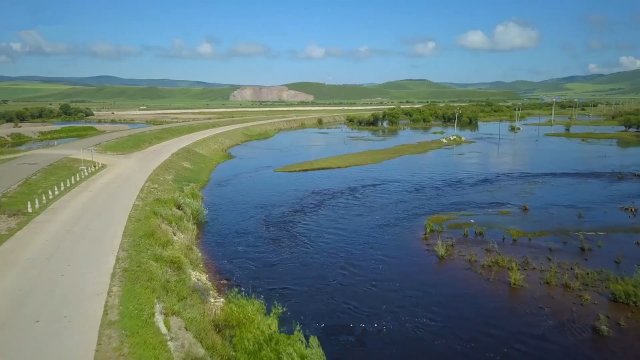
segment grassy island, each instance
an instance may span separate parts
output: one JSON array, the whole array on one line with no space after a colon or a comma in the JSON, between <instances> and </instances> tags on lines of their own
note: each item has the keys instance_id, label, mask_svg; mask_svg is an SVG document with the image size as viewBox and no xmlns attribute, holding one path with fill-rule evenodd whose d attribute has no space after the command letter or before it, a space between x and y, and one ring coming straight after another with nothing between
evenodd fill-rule
<instances>
[{"instance_id":1,"label":"grassy island","mask_svg":"<svg viewBox=\"0 0 640 360\"><path fill-rule=\"evenodd\" d=\"M378 163L397 158L401 156L419 154L449 146L465 144L470 142L459 136L453 136L436 140L426 141L410 144L405 144L383 149L371 150L335 156L289 165L276 169L279 172L297 172L321 170L344 168Z\"/></svg>"}]
</instances>

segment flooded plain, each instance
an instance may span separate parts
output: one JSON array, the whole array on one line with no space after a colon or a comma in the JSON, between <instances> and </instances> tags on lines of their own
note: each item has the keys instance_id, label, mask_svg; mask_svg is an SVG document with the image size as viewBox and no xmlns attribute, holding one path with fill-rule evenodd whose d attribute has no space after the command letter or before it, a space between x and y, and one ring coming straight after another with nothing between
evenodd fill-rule
<instances>
[{"instance_id":1,"label":"flooded plain","mask_svg":"<svg viewBox=\"0 0 640 360\"><path fill-rule=\"evenodd\" d=\"M203 192L208 213L201 244L214 276L230 286L287 307L281 323L286 329L299 323L305 333L317 335L329 359L426 358L574 358L631 357L640 350L637 308L608 301L608 293L591 292L589 301L579 300L587 291L576 294L559 287L545 286L540 270L525 271L526 287L511 288L504 272L487 272L466 258L473 253L481 260L490 246L521 260L525 256L538 270L553 262L571 264L588 269L605 269L613 275L632 275L640 261L640 220L622 209L640 205L640 147L619 147L615 140L579 140L543 136L545 132L563 132L565 127L523 126L519 133L508 132L508 123L481 123L476 131L458 130L473 143L360 167L299 173L278 173L273 170L288 164L341 154L434 139L454 133L452 129L361 131L343 127L282 132L270 139L243 144L230 150L235 158L218 166ZM484 236L464 238L461 228L445 229L441 236L456 243L456 255L441 262L433 252L433 240L423 239L425 218L444 213L485 230ZM593 333L593 320L600 313L607 315L613 336L603 337ZM615 131L619 128L572 126L571 132ZM536 234L512 240L508 228Z\"/></svg>"}]
</instances>

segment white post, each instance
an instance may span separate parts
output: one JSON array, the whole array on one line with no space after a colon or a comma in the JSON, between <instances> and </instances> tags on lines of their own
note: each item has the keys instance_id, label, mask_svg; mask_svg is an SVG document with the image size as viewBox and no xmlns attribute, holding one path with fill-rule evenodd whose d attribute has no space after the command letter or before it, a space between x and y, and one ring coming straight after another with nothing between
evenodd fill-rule
<instances>
[{"instance_id":1,"label":"white post","mask_svg":"<svg viewBox=\"0 0 640 360\"><path fill-rule=\"evenodd\" d=\"M75 176L72 176L71 179L71 184L75 184Z\"/></svg>"},{"instance_id":2,"label":"white post","mask_svg":"<svg viewBox=\"0 0 640 360\"><path fill-rule=\"evenodd\" d=\"M80 179L80 174L78 174L80 173L76 174L76 181L79 181Z\"/></svg>"},{"instance_id":3,"label":"white post","mask_svg":"<svg viewBox=\"0 0 640 360\"><path fill-rule=\"evenodd\" d=\"M64 182L61 182L60 190L61 192L64 191L65 186L64 188Z\"/></svg>"},{"instance_id":4,"label":"white post","mask_svg":"<svg viewBox=\"0 0 640 360\"><path fill-rule=\"evenodd\" d=\"M43 205L47 203L47 202L45 194L42 194L42 199Z\"/></svg>"},{"instance_id":5,"label":"white post","mask_svg":"<svg viewBox=\"0 0 640 360\"><path fill-rule=\"evenodd\" d=\"M53 197L52 191L50 190L48 191L49 195L49 199L52 199Z\"/></svg>"},{"instance_id":6,"label":"white post","mask_svg":"<svg viewBox=\"0 0 640 360\"><path fill-rule=\"evenodd\" d=\"M71 182L69 181L71 180L67 179L67 187L70 187Z\"/></svg>"},{"instance_id":7,"label":"white post","mask_svg":"<svg viewBox=\"0 0 640 360\"><path fill-rule=\"evenodd\" d=\"M35 199L35 210L38 210L39 208L39 202L37 196Z\"/></svg>"},{"instance_id":8,"label":"white post","mask_svg":"<svg viewBox=\"0 0 640 360\"><path fill-rule=\"evenodd\" d=\"M54 187L54 194L56 197L59 193L57 185L55 186Z\"/></svg>"},{"instance_id":9,"label":"white post","mask_svg":"<svg viewBox=\"0 0 640 360\"><path fill-rule=\"evenodd\" d=\"M28 213L32 213L33 212L32 210L31 203L29 200L28 203L27 209Z\"/></svg>"}]
</instances>

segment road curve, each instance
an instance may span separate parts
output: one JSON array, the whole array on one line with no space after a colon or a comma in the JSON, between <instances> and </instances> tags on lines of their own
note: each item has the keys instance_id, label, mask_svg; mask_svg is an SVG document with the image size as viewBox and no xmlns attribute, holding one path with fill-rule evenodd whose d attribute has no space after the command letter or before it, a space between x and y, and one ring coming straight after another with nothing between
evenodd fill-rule
<instances>
[{"instance_id":1,"label":"road curve","mask_svg":"<svg viewBox=\"0 0 640 360\"><path fill-rule=\"evenodd\" d=\"M302 111L307 110L311 111L326 110L369 110L382 109L396 107L396 105L372 105L370 106L308 106L286 107L268 107L246 108L232 108L190 109L156 110L143 110L103 112L98 111L94 113L97 115L106 115L110 114L121 115L148 115L171 114L184 114L207 113L232 112L252 112L275 111ZM403 105L400 107L418 107L422 105Z\"/></svg>"},{"instance_id":2,"label":"road curve","mask_svg":"<svg viewBox=\"0 0 640 360\"><path fill-rule=\"evenodd\" d=\"M39 170L51 164L56 161L68 156L79 156L81 150L118 138L142 132L171 127L184 126L209 122L213 123L233 119L233 118L222 118L213 120L204 120L184 122L139 128L116 131L78 140L52 147L31 151L25 154L17 156L13 159L0 164L0 194L13 186L19 183ZM269 116L251 116L235 118L239 121L256 118L265 118Z\"/></svg>"},{"instance_id":3,"label":"road curve","mask_svg":"<svg viewBox=\"0 0 640 360\"><path fill-rule=\"evenodd\" d=\"M134 202L144 183L153 170L177 150L193 142L218 133L255 125L307 117L294 117L225 126L183 136L154 146L140 152L124 156L98 155L98 159L108 165L105 170L81 184L57 201L0 247L0 359L93 359L103 309L113 268L125 225Z\"/></svg>"}]
</instances>

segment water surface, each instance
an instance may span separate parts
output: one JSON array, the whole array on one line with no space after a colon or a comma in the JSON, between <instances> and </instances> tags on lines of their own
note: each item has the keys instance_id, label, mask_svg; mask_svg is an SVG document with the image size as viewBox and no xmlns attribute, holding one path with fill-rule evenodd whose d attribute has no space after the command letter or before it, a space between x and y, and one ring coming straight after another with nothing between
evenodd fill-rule
<instances>
[{"instance_id":1,"label":"water surface","mask_svg":"<svg viewBox=\"0 0 640 360\"><path fill-rule=\"evenodd\" d=\"M592 336L590 323L571 302L537 287L513 291L502 280L490 282L470 271L465 263L457 261L438 262L421 237L425 216L445 212L467 212L474 221L536 229L634 228L639 222L619 210L620 205L638 203L640 181L632 175L640 170L640 148L619 148L614 141L590 141L545 137L543 132L556 131L561 127L528 127L516 134L507 131L507 122L481 124L477 132L459 131L476 143L397 159L373 165L343 169L298 173L275 173L274 169L288 164L341 154L443 137L426 130L390 132L353 131L344 127L283 132L270 139L240 145L231 150L235 158L218 166L204 192L208 216L202 235L202 248L214 267L215 275L270 303L277 302L288 308L283 324L299 323L306 333L318 336L329 359L438 358L599 358L617 355L628 357L638 350L638 331L632 328L606 340ZM628 234L610 234L602 239L605 244L588 266L606 266L618 273L630 273L640 260L640 251ZM581 259L575 237L568 235L564 245L559 237L499 246L529 247L545 255L548 247L554 247L556 256ZM625 262L613 269L612 260L619 253L625 253ZM494 216L498 209L512 209L512 216ZM531 210L526 215L517 210L526 203ZM573 126L572 131L590 131L587 127ZM488 234L498 240L499 232Z\"/></svg>"}]
</instances>

